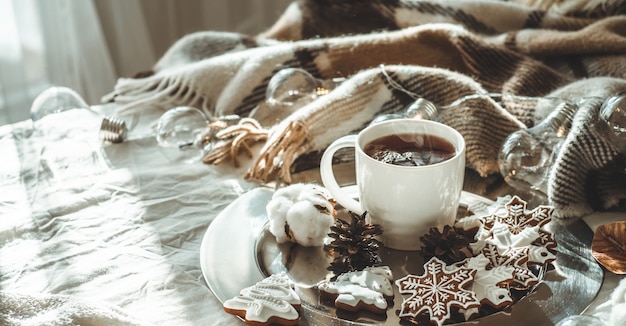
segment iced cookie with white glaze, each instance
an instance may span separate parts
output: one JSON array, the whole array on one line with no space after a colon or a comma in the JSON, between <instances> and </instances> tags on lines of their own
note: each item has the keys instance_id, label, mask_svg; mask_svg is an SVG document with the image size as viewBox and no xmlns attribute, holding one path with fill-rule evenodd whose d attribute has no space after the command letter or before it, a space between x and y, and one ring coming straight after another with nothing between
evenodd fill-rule
<instances>
[{"instance_id":1,"label":"iced cookie with white glaze","mask_svg":"<svg viewBox=\"0 0 626 326\"><path fill-rule=\"evenodd\" d=\"M361 271L350 272L339 275L335 281L330 281L324 280L318 284L318 289L321 297L334 300L335 307L346 311L355 312L363 310L369 311L378 314L384 314L389 306L389 300L393 298L393 291L391 270L384 265L383 267L369 267Z\"/></svg>"},{"instance_id":2,"label":"iced cookie with white glaze","mask_svg":"<svg viewBox=\"0 0 626 326\"><path fill-rule=\"evenodd\" d=\"M300 311L301 305L301 301L299 295L295 292L293 283L289 278L286 273L282 272L282 273L273 274L252 286L245 288L240 291L240 295L244 296L252 290L256 290L267 294L274 298L286 301L293 306L296 310Z\"/></svg>"},{"instance_id":3,"label":"iced cookie with white glaze","mask_svg":"<svg viewBox=\"0 0 626 326\"><path fill-rule=\"evenodd\" d=\"M258 326L275 325L284 325L289 326L294 325L298 325L300 318L298 311L287 301L273 297L265 292L262 292L256 289L249 289L245 294L226 300L223 304L224 311L231 314L236 315L242 318L246 324Z\"/></svg>"},{"instance_id":4,"label":"iced cookie with white glaze","mask_svg":"<svg viewBox=\"0 0 626 326\"><path fill-rule=\"evenodd\" d=\"M360 271L349 272L341 274L337 277L337 282L347 282L371 289L380 293L387 299L393 299L394 293L393 287L391 282L393 281L393 275L390 268L387 266L375 266L373 267L367 267Z\"/></svg>"},{"instance_id":5,"label":"iced cookie with white glaze","mask_svg":"<svg viewBox=\"0 0 626 326\"><path fill-rule=\"evenodd\" d=\"M451 311L453 307L468 310L481 306L474 292L466 289L473 281L477 270L455 266L448 266L442 261L434 257L424 264L425 273L419 276L410 274L397 280L396 284L400 293L409 295L403 298L402 308L399 314L400 318L410 320L426 313L431 322L441 326L451 319Z\"/></svg>"},{"instance_id":6,"label":"iced cookie with white glaze","mask_svg":"<svg viewBox=\"0 0 626 326\"><path fill-rule=\"evenodd\" d=\"M293 283L286 273L273 274L266 278L249 287L242 289L239 296L226 300L223 304L224 311L242 318L246 324L259 326L272 325L298 325L300 318L299 312L301 307L301 299L295 291Z\"/></svg>"}]
</instances>

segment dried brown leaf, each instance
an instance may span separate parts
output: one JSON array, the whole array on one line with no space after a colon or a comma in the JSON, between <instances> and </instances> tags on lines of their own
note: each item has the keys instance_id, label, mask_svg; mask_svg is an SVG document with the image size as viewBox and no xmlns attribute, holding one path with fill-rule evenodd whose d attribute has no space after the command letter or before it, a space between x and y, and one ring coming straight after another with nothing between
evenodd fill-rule
<instances>
[{"instance_id":1,"label":"dried brown leaf","mask_svg":"<svg viewBox=\"0 0 626 326\"><path fill-rule=\"evenodd\" d=\"M592 243L592 254L598 262L604 266L608 270L616 274L626 274L626 222L616 222L598 226L594 233L594 237Z\"/></svg>"}]
</instances>

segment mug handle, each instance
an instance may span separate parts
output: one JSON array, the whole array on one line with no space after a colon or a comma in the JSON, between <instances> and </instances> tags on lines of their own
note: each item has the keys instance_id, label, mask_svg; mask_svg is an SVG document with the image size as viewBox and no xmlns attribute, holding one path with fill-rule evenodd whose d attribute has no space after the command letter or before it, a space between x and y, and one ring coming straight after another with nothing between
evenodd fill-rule
<instances>
[{"instance_id":1,"label":"mug handle","mask_svg":"<svg viewBox=\"0 0 626 326\"><path fill-rule=\"evenodd\" d=\"M335 152L342 148L355 147L357 135L347 135L336 140L325 150L322 156L320 164L320 173L323 184L338 203L348 210L361 215L364 213L360 203L354 199L344 191L339 186L334 175L332 164L332 160Z\"/></svg>"}]
</instances>

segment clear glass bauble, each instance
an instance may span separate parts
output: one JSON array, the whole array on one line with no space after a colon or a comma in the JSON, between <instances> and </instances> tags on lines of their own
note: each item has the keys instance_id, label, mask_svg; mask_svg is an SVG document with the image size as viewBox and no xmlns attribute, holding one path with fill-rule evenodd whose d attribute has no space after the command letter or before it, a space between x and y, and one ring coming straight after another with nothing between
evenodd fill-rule
<instances>
[{"instance_id":1,"label":"clear glass bauble","mask_svg":"<svg viewBox=\"0 0 626 326\"><path fill-rule=\"evenodd\" d=\"M607 99L601 107L599 114L599 127L601 128L600 132L606 137L608 141L615 145L619 152L626 155L626 91L617 94Z\"/></svg>"},{"instance_id":2,"label":"clear glass bauble","mask_svg":"<svg viewBox=\"0 0 626 326\"><path fill-rule=\"evenodd\" d=\"M158 120L156 130L156 141L163 150L164 154L172 161L180 161L190 163L199 161L203 152L203 137L207 130L209 122L205 114L198 109L188 106L179 106L171 109L165 112Z\"/></svg>"},{"instance_id":3,"label":"clear glass bauble","mask_svg":"<svg viewBox=\"0 0 626 326\"><path fill-rule=\"evenodd\" d=\"M30 117L33 122L37 122L48 116L66 111L72 109L89 109L89 105L84 100L76 91L66 87L50 87L38 95L31 106Z\"/></svg>"},{"instance_id":4,"label":"clear glass bauble","mask_svg":"<svg viewBox=\"0 0 626 326\"><path fill-rule=\"evenodd\" d=\"M31 106L30 113L34 131L43 138L52 140L61 138L66 136L69 124L65 115L60 114L72 110L89 110L89 106L79 94L72 89L65 87L55 87L47 88L36 97Z\"/></svg>"},{"instance_id":5,"label":"clear glass bauble","mask_svg":"<svg viewBox=\"0 0 626 326\"><path fill-rule=\"evenodd\" d=\"M275 110L291 110L295 108L300 107L308 103L317 98L318 94L317 90L321 83L304 69L296 68L286 68L277 72L269 81L266 92L266 101L268 108Z\"/></svg>"},{"instance_id":6,"label":"clear glass bauble","mask_svg":"<svg viewBox=\"0 0 626 326\"><path fill-rule=\"evenodd\" d=\"M89 127L92 129L99 129L100 140L116 143L122 142L126 138L127 130L126 122L120 119L109 117L105 117L94 111L76 91L67 87L55 86L47 89L38 95L31 106L30 115L33 124L33 128L39 135L49 139L53 139L61 137L65 137L67 132L71 132L68 121L68 117L60 114L72 110L80 110L83 115L96 117L99 124Z\"/></svg>"},{"instance_id":7,"label":"clear glass bauble","mask_svg":"<svg viewBox=\"0 0 626 326\"><path fill-rule=\"evenodd\" d=\"M568 102L563 102L556 107L545 119L533 127L512 133L505 139L498 157L499 170L507 183L517 189L538 191L544 194L547 193L548 174L558 154L561 145L570 130L573 117L578 107Z\"/></svg>"},{"instance_id":8,"label":"clear glass bauble","mask_svg":"<svg viewBox=\"0 0 626 326\"><path fill-rule=\"evenodd\" d=\"M33 125L34 137L39 139L36 144L40 146L39 159L38 179L50 181L55 186L89 182L90 177L101 172L107 168L102 153L97 131L102 116L93 111L81 96L73 89L55 86L45 90L36 97L31 106L30 114Z\"/></svg>"},{"instance_id":9,"label":"clear glass bauble","mask_svg":"<svg viewBox=\"0 0 626 326\"><path fill-rule=\"evenodd\" d=\"M541 138L537 135L526 130L522 130L510 135L506 140L502 147L499 157L499 164L501 173L508 184L518 189L527 190L540 190L544 188L545 178L548 168L551 163L551 149L546 148L542 143Z\"/></svg>"}]
</instances>

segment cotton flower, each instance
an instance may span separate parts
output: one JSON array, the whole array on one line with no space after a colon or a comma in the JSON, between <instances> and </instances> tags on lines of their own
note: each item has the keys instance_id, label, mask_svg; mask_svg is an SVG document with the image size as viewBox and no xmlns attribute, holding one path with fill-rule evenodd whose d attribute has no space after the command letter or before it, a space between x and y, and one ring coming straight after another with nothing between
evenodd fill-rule
<instances>
[{"instance_id":1,"label":"cotton flower","mask_svg":"<svg viewBox=\"0 0 626 326\"><path fill-rule=\"evenodd\" d=\"M269 230L275 236L278 243L292 242L305 246L323 246L324 239L330 231L330 227L334 224L335 208L335 201L324 187L318 185L305 183L298 183L276 190L266 208L269 219Z\"/></svg>"}]
</instances>

